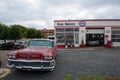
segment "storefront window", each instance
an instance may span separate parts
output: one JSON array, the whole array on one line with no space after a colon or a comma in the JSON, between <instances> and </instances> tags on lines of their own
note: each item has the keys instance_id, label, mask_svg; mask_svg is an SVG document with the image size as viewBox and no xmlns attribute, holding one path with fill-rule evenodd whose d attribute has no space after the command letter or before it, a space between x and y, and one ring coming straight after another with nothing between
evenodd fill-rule
<instances>
[{"instance_id":1,"label":"storefront window","mask_svg":"<svg viewBox=\"0 0 120 80\"><path fill-rule=\"evenodd\" d=\"M57 28L56 31L56 43L59 44L69 45L73 45L74 43L74 37L75 39L75 43L78 44L79 44L79 28ZM73 36L75 35L75 37ZM75 33L76 33L77 34L75 34Z\"/></svg>"},{"instance_id":2,"label":"storefront window","mask_svg":"<svg viewBox=\"0 0 120 80\"><path fill-rule=\"evenodd\" d=\"M65 36L65 41L69 42L68 43L67 45L72 45L74 42L74 33L66 33Z\"/></svg>"},{"instance_id":3,"label":"storefront window","mask_svg":"<svg viewBox=\"0 0 120 80\"><path fill-rule=\"evenodd\" d=\"M58 43L64 43L64 33L56 33L57 44Z\"/></svg>"}]
</instances>

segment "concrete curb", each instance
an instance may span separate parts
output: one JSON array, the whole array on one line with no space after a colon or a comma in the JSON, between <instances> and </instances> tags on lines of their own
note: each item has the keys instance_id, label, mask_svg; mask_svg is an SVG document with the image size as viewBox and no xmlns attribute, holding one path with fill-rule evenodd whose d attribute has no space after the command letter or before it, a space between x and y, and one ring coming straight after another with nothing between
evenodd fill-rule
<instances>
[{"instance_id":1,"label":"concrete curb","mask_svg":"<svg viewBox=\"0 0 120 80\"><path fill-rule=\"evenodd\" d=\"M85 48L59 48L56 50L90 50L103 49L107 49L104 47L87 47Z\"/></svg>"},{"instance_id":2,"label":"concrete curb","mask_svg":"<svg viewBox=\"0 0 120 80\"><path fill-rule=\"evenodd\" d=\"M74 49L70 48L66 48L68 49L56 49L59 50L96 50L93 48L72 48Z\"/></svg>"},{"instance_id":3,"label":"concrete curb","mask_svg":"<svg viewBox=\"0 0 120 80\"><path fill-rule=\"evenodd\" d=\"M7 68L0 68L0 78L2 78L6 76L10 73L11 73L11 70Z\"/></svg>"}]
</instances>

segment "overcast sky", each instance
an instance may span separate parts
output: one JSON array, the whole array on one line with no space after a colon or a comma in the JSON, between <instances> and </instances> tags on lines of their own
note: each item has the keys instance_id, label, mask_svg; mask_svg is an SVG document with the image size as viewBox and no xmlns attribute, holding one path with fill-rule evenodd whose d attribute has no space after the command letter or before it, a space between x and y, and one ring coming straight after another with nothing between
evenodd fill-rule
<instances>
[{"instance_id":1,"label":"overcast sky","mask_svg":"<svg viewBox=\"0 0 120 80\"><path fill-rule=\"evenodd\" d=\"M53 21L56 20L61 20L72 19L76 20L85 19L120 19L120 0L0 0L0 23L11 25L12 24L19 24L28 27L37 28L35 29L53 28L54 24Z\"/></svg>"}]
</instances>

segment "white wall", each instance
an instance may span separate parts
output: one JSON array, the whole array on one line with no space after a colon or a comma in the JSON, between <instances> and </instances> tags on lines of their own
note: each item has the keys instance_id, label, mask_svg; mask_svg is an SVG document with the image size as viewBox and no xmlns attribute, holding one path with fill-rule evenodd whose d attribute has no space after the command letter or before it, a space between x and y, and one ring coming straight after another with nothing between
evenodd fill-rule
<instances>
[{"instance_id":1,"label":"white wall","mask_svg":"<svg viewBox=\"0 0 120 80\"><path fill-rule=\"evenodd\" d=\"M104 33L104 29L86 29L86 33L89 34L94 33L95 34L99 34L97 33L102 34Z\"/></svg>"},{"instance_id":2,"label":"white wall","mask_svg":"<svg viewBox=\"0 0 120 80\"><path fill-rule=\"evenodd\" d=\"M79 40L80 46L82 42L83 39L85 45L86 43L86 28L84 27L80 27L79 34L80 35Z\"/></svg>"}]
</instances>

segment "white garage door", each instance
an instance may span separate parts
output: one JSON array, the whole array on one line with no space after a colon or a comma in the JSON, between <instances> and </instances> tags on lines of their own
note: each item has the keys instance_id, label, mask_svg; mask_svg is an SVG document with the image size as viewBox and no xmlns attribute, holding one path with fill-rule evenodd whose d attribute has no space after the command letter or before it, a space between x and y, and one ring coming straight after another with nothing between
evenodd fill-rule
<instances>
[{"instance_id":1,"label":"white garage door","mask_svg":"<svg viewBox=\"0 0 120 80\"><path fill-rule=\"evenodd\" d=\"M120 46L120 29L112 29L112 40L113 46Z\"/></svg>"},{"instance_id":2,"label":"white garage door","mask_svg":"<svg viewBox=\"0 0 120 80\"><path fill-rule=\"evenodd\" d=\"M89 34L104 34L104 29L86 29L86 33Z\"/></svg>"}]
</instances>

